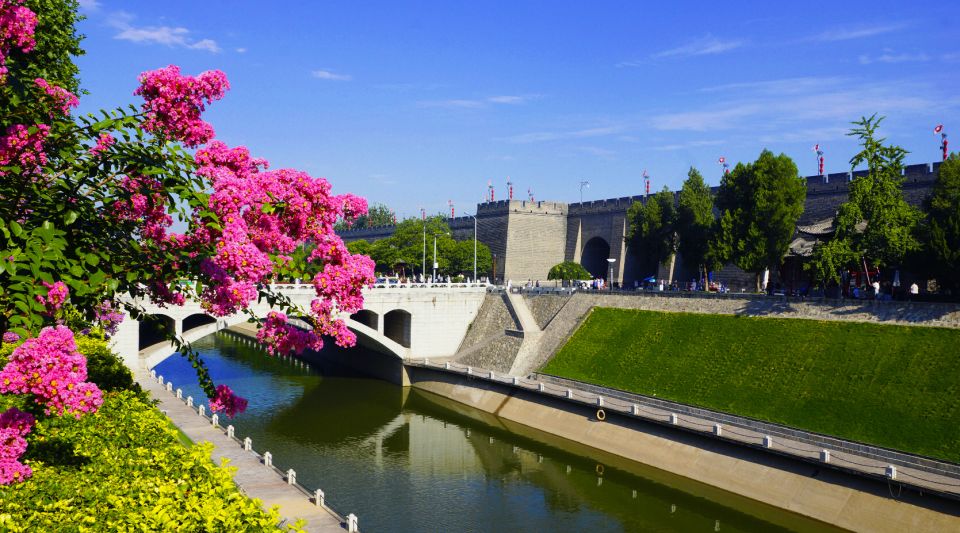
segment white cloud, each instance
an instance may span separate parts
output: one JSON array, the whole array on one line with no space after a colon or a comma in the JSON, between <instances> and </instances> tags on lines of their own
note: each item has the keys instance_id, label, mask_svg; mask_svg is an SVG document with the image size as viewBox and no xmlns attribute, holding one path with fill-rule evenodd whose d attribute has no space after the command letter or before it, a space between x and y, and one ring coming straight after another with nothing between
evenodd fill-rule
<instances>
[{"instance_id":1,"label":"white cloud","mask_svg":"<svg viewBox=\"0 0 960 533\"><path fill-rule=\"evenodd\" d=\"M502 96L494 96L487 98L487 102L502 104L521 104L526 102L530 98L522 96L517 96L506 95Z\"/></svg>"},{"instance_id":2,"label":"white cloud","mask_svg":"<svg viewBox=\"0 0 960 533\"><path fill-rule=\"evenodd\" d=\"M925 62L930 61L931 57L924 53L918 53L914 54L906 53L895 53L887 51L880 55L872 57L868 55L863 55L859 56L859 62L864 65L875 63L893 63L916 62Z\"/></svg>"},{"instance_id":3,"label":"white cloud","mask_svg":"<svg viewBox=\"0 0 960 533\"><path fill-rule=\"evenodd\" d=\"M348 81L352 80L352 76L347 74L340 74L327 70L315 70L311 73L314 78L333 81Z\"/></svg>"},{"instance_id":4,"label":"white cloud","mask_svg":"<svg viewBox=\"0 0 960 533\"><path fill-rule=\"evenodd\" d=\"M610 126L605 126L582 129L565 131L547 132L533 132L516 135L500 139L514 144L526 144L540 142L545 142L566 139L580 139L607 136L622 132L625 126L617 125Z\"/></svg>"},{"instance_id":5,"label":"white cloud","mask_svg":"<svg viewBox=\"0 0 960 533\"><path fill-rule=\"evenodd\" d=\"M85 10L92 11L97 10L101 5L98 0L79 0L79 4L80 8Z\"/></svg>"},{"instance_id":6,"label":"white cloud","mask_svg":"<svg viewBox=\"0 0 960 533\"><path fill-rule=\"evenodd\" d=\"M247 49L242 47L234 49L236 52L242 54L247 52Z\"/></svg>"},{"instance_id":7,"label":"white cloud","mask_svg":"<svg viewBox=\"0 0 960 533\"><path fill-rule=\"evenodd\" d=\"M535 95L499 95L476 99L453 99L422 101L418 105L422 107L430 107L454 109L472 109L485 108L492 104L497 105L521 105L538 97Z\"/></svg>"},{"instance_id":8,"label":"white cloud","mask_svg":"<svg viewBox=\"0 0 960 533\"><path fill-rule=\"evenodd\" d=\"M651 149L658 151L670 151L694 148L708 146L714 146L724 144L724 141L716 140L703 140L701 141L694 141L682 143L655 146Z\"/></svg>"},{"instance_id":9,"label":"white cloud","mask_svg":"<svg viewBox=\"0 0 960 533\"><path fill-rule=\"evenodd\" d=\"M899 112L916 113L931 109L939 104L936 92L929 84L910 81L865 84L860 80L853 79L842 81L838 79L824 86L806 85L802 91L776 91L770 90L776 83L745 86L731 94L730 98L716 100L707 107L688 111L654 114L647 121L649 127L665 131L716 131L748 128L754 137L768 132L795 129L810 121L817 121L820 127L843 127L848 130L849 121L863 115L888 114Z\"/></svg>"},{"instance_id":10,"label":"white cloud","mask_svg":"<svg viewBox=\"0 0 960 533\"><path fill-rule=\"evenodd\" d=\"M220 48L214 40L210 39L193 40L190 36L190 30L183 27L159 26L132 26L134 17L127 12L118 12L111 15L108 24L118 30L115 39L148 44L158 44L170 47L180 47L190 49L203 50L214 53L220 52Z\"/></svg>"},{"instance_id":11,"label":"white cloud","mask_svg":"<svg viewBox=\"0 0 960 533\"><path fill-rule=\"evenodd\" d=\"M615 151L607 149L594 146L581 146L576 148L582 152L598 157L606 159L612 159L616 155Z\"/></svg>"},{"instance_id":12,"label":"white cloud","mask_svg":"<svg viewBox=\"0 0 960 533\"><path fill-rule=\"evenodd\" d=\"M716 54L736 49L746 44L741 40L721 40L708 33L706 36L692 41L687 44L674 48L655 53L651 57L655 59L659 59L671 57L683 57ZM622 66L638 66L630 62L623 62Z\"/></svg>"},{"instance_id":13,"label":"white cloud","mask_svg":"<svg viewBox=\"0 0 960 533\"><path fill-rule=\"evenodd\" d=\"M841 28L826 31L811 38L811 40L819 42L833 42L866 38L897 31L908 26L904 23L896 24L883 24L868 26L860 26Z\"/></svg>"},{"instance_id":14,"label":"white cloud","mask_svg":"<svg viewBox=\"0 0 960 533\"><path fill-rule=\"evenodd\" d=\"M751 91L778 94L807 92L814 89L822 90L828 86L835 86L847 82L849 78L837 77L798 77L748 82L740 82L702 88L699 92L711 93L716 92L742 92Z\"/></svg>"}]
</instances>

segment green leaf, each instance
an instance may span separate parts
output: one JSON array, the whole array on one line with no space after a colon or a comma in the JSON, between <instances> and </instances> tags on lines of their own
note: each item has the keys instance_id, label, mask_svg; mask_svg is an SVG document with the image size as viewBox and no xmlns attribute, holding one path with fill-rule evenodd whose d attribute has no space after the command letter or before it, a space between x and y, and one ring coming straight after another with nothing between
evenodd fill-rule
<instances>
[{"instance_id":1,"label":"green leaf","mask_svg":"<svg viewBox=\"0 0 960 533\"><path fill-rule=\"evenodd\" d=\"M78 215L75 211L71 210L69 211L68 211L64 219L65 226L66 225L70 225L74 222L75 222L78 217Z\"/></svg>"},{"instance_id":2,"label":"green leaf","mask_svg":"<svg viewBox=\"0 0 960 533\"><path fill-rule=\"evenodd\" d=\"M12 231L14 236L19 237L23 232L23 230L20 224L15 221L10 221L10 228Z\"/></svg>"},{"instance_id":3,"label":"green leaf","mask_svg":"<svg viewBox=\"0 0 960 533\"><path fill-rule=\"evenodd\" d=\"M100 263L100 259L96 254L90 253L92 254L87 254L84 258L86 262L92 266L96 266Z\"/></svg>"}]
</instances>

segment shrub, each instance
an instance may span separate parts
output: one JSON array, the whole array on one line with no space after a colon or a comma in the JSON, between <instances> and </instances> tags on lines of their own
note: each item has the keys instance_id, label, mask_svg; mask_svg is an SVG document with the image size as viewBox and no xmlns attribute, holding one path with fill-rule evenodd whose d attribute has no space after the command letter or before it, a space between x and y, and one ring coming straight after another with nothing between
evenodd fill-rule
<instances>
[{"instance_id":1,"label":"shrub","mask_svg":"<svg viewBox=\"0 0 960 533\"><path fill-rule=\"evenodd\" d=\"M582 280L591 279L591 275L581 264L571 261L567 261L554 266L548 271L548 280Z\"/></svg>"},{"instance_id":2,"label":"shrub","mask_svg":"<svg viewBox=\"0 0 960 533\"><path fill-rule=\"evenodd\" d=\"M76 529L97 530L265 531L276 529L280 519L278 509L262 510L259 500L251 500L241 493L232 481L232 468L216 465L210 460L211 444L206 444L185 448L179 443L176 431L169 426L165 417L134 391L118 390L106 393L103 404L97 413L77 419L70 417L44 419L37 422L25 459L34 471L30 482L0 487L0 531L54 531L68 525ZM16 397L2 396L0 400L5 408L18 402Z\"/></svg>"}]
</instances>

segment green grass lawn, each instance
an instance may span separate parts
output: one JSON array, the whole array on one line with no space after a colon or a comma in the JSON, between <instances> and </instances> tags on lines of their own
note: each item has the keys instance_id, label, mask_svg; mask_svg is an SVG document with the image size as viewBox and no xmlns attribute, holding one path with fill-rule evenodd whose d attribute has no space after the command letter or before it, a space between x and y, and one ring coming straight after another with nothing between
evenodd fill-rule
<instances>
[{"instance_id":1,"label":"green grass lawn","mask_svg":"<svg viewBox=\"0 0 960 533\"><path fill-rule=\"evenodd\" d=\"M960 330L856 323L597 308L542 372L737 414L960 463Z\"/></svg>"}]
</instances>

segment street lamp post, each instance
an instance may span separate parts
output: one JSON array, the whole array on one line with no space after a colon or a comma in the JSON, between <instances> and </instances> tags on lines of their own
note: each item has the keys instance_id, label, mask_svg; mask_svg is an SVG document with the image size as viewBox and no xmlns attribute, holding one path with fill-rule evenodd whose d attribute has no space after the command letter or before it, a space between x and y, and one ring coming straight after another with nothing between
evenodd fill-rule
<instances>
[{"instance_id":1,"label":"street lamp post","mask_svg":"<svg viewBox=\"0 0 960 533\"><path fill-rule=\"evenodd\" d=\"M423 247L422 264L422 268L421 272L425 282L426 274L426 224L425 209L421 207L421 214L423 226Z\"/></svg>"},{"instance_id":2,"label":"street lamp post","mask_svg":"<svg viewBox=\"0 0 960 533\"><path fill-rule=\"evenodd\" d=\"M582 200L583 193L583 189L586 188L584 187L589 188L590 184L590 182L586 180L582 180L579 182L580 196L580 202L582 205L583 199Z\"/></svg>"},{"instance_id":3,"label":"street lamp post","mask_svg":"<svg viewBox=\"0 0 960 533\"><path fill-rule=\"evenodd\" d=\"M449 235L449 234L444 232L442 233L433 233L434 238L433 263L433 282L436 283L437 281L437 270L438 266L437 257L437 237L444 234Z\"/></svg>"},{"instance_id":4,"label":"street lamp post","mask_svg":"<svg viewBox=\"0 0 960 533\"><path fill-rule=\"evenodd\" d=\"M613 289L613 274L614 262L617 260L614 258L608 258L607 260L609 264L609 275L608 279L609 283L609 290L612 291Z\"/></svg>"},{"instance_id":5,"label":"street lamp post","mask_svg":"<svg viewBox=\"0 0 960 533\"><path fill-rule=\"evenodd\" d=\"M478 221L475 215L466 214L474 219L474 251L473 274L473 282L475 283L477 280L477 225Z\"/></svg>"}]
</instances>

